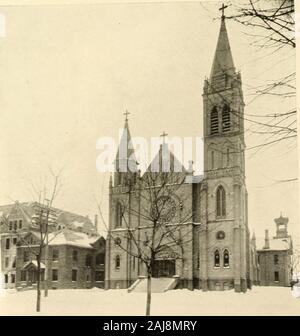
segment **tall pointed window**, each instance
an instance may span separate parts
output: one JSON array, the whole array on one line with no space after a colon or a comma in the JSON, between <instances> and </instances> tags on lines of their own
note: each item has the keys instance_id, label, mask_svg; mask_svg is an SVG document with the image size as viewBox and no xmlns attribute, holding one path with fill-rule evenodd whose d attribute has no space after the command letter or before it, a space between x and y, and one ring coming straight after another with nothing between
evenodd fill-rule
<instances>
[{"instance_id":1,"label":"tall pointed window","mask_svg":"<svg viewBox=\"0 0 300 336\"><path fill-rule=\"evenodd\" d=\"M225 267L229 267L229 253L227 249L225 249L223 255L223 266Z\"/></svg>"},{"instance_id":2,"label":"tall pointed window","mask_svg":"<svg viewBox=\"0 0 300 336\"><path fill-rule=\"evenodd\" d=\"M217 217L225 217L226 215L226 197L225 190L222 185L217 188L216 197L216 211Z\"/></svg>"},{"instance_id":3,"label":"tall pointed window","mask_svg":"<svg viewBox=\"0 0 300 336\"><path fill-rule=\"evenodd\" d=\"M226 104L225 104L222 110L222 131L225 132L230 131L230 109L228 105Z\"/></svg>"},{"instance_id":4,"label":"tall pointed window","mask_svg":"<svg viewBox=\"0 0 300 336\"><path fill-rule=\"evenodd\" d=\"M115 259L115 269L120 269L120 257L118 254Z\"/></svg>"},{"instance_id":5,"label":"tall pointed window","mask_svg":"<svg viewBox=\"0 0 300 336\"><path fill-rule=\"evenodd\" d=\"M211 121L210 119L211 125L210 125L211 127L211 135L216 134L219 132L218 117L218 111L216 107L213 107L212 111L211 112Z\"/></svg>"},{"instance_id":6,"label":"tall pointed window","mask_svg":"<svg viewBox=\"0 0 300 336\"><path fill-rule=\"evenodd\" d=\"M214 267L220 267L220 254L218 250L217 249L214 253Z\"/></svg>"},{"instance_id":7,"label":"tall pointed window","mask_svg":"<svg viewBox=\"0 0 300 336\"><path fill-rule=\"evenodd\" d=\"M119 227L123 226L122 225L123 213L123 207L121 203L122 202L118 202L117 204L116 211L116 225L114 226Z\"/></svg>"}]
</instances>

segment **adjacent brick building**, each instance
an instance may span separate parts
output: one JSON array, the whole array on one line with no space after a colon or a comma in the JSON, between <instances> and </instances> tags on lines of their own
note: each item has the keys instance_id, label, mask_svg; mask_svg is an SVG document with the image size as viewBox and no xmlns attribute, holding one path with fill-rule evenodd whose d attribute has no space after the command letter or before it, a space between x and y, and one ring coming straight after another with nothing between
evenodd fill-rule
<instances>
[{"instance_id":1,"label":"adjacent brick building","mask_svg":"<svg viewBox=\"0 0 300 336\"><path fill-rule=\"evenodd\" d=\"M265 231L265 238L264 243L262 243L257 246L257 250L259 270L259 283L263 286L290 286L291 276L292 278L291 269L291 258L293 251L292 239L287 230L288 218L280 216L281 217L275 219L276 227L276 235L270 239L268 230Z\"/></svg>"},{"instance_id":2,"label":"adjacent brick building","mask_svg":"<svg viewBox=\"0 0 300 336\"><path fill-rule=\"evenodd\" d=\"M100 287L104 287L105 239L97 233L96 220L94 225L88 217L83 216L69 212L60 209L52 208L54 216L54 222L49 227L48 285L49 288L87 288L95 286ZM1 269L1 282L3 282L5 288L18 288L35 286L37 277L36 271L37 265L35 253L39 239L39 234L33 220L36 215L40 205L36 202L26 202L22 203L16 202L16 203L3 206L0 206L0 215ZM45 269L46 260L44 255L42 255L42 270ZM46 276L42 274L42 280Z\"/></svg>"},{"instance_id":3,"label":"adjacent brick building","mask_svg":"<svg viewBox=\"0 0 300 336\"><path fill-rule=\"evenodd\" d=\"M42 288L45 280L45 267L48 266L48 288L56 289L59 288L81 288L104 287L105 240L102 236L90 237L83 233L75 232L67 229L49 234L49 245L48 264L45 258L45 250L41 257L42 273ZM35 286L37 277L37 265L35 252L39 243L39 234L36 232L29 232L22 241L17 244L16 269L16 288Z\"/></svg>"}]
</instances>

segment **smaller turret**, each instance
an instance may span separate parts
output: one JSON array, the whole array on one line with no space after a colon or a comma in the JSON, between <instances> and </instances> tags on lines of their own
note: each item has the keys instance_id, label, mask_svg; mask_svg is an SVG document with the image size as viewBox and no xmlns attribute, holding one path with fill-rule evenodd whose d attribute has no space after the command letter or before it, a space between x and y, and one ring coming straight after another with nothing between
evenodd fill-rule
<instances>
[{"instance_id":1,"label":"smaller turret","mask_svg":"<svg viewBox=\"0 0 300 336\"><path fill-rule=\"evenodd\" d=\"M275 222L277 227L276 234L277 235L273 238L287 238L288 236L287 225L289 220L288 217L283 217L281 213L280 216L280 217L274 219Z\"/></svg>"}]
</instances>

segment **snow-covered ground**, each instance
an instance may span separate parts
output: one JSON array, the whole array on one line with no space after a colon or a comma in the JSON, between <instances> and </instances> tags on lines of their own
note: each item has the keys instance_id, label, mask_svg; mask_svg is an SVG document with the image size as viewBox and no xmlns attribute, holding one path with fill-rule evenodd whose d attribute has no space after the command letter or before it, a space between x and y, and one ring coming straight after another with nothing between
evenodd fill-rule
<instances>
[{"instance_id":1,"label":"snow-covered ground","mask_svg":"<svg viewBox=\"0 0 300 336\"><path fill-rule=\"evenodd\" d=\"M275 287L255 287L246 293L234 293L233 291L217 292L203 292L199 290L191 291L185 290L174 290L164 293L154 293L152 296L152 315L244 315L300 315L300 297L295 298L289 288ZM110 290L106 291L94 288L95 289L59 290L49 290L49 298L42 297L41 313L37 315L144 315L146 295L145 293L129 293L125 290ZM35 308L36 291L24 291L26 292L0 293L0 315L36 315Z\"/></svg>"}]
</instances>

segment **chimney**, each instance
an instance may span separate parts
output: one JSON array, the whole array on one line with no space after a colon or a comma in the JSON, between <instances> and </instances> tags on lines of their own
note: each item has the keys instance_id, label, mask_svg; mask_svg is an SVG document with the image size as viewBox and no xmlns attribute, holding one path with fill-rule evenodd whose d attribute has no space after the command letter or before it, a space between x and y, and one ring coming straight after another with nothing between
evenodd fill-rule
<instances>
[{"instance_id":1,"label":"chimney","mask_svg":"<svg viewBox=\"0 0 300 336\"><path fill-rule=\"evenodd\" d=\"M95 228L97 233L98 233L98 216L99 215L95 214L94 223Z\"/></svg>"},{"instance_id":2,"label":"chimney","mask_svg":"<svg viewBox=\"0 0 300 336\"><path fill-rule=\"evenodd\" d=\"M269 249L270 248L269 239L269 234L268 230L265 230L265 244L264 249Z\"/></svg>"}]
</instances>

